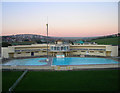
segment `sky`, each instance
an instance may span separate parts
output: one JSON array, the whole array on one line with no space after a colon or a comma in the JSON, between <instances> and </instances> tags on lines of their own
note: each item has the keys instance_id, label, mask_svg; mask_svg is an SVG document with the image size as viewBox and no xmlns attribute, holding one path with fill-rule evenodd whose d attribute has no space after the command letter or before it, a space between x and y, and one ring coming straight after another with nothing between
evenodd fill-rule
<instances>
[{"instance_id":1,"label":"sky","mask_svg":"<svg viewBox=\"0 0 120 93\"><path fill-rule=\"evenodd\" d=\"M114 34L118 33L118 3L116 2L3 2L2 5L2 35L7 35L26 34L31 34L46 35L46 24L48 21L49 29L49 36L62 37L90 37L107 35ZM47 18L48 16L48 20L47 22Z\"/></svg>"}]
</instances>

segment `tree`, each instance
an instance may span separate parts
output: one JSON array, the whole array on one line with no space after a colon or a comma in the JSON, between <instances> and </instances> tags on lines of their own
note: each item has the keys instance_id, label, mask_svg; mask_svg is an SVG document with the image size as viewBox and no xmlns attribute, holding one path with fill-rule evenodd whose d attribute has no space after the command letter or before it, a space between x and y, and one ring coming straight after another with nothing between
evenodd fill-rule
<instances>
[{"instance_id":1,"label":"tree","mask_svg":"<svg viewBox=\"0 0 120 93\"><path fill-rule=\"evenodd\" d=\"M37 40L35 41L39 44L40 44L44 43L40 40Z\"/></svg>"},{"instance_id":2,"label":"tree","mask_svg":"<svg viewBox=\"0 0 120 93\"><path fill-rule=\"evenodd\" d=\"M5 47L12 46L10 43L6 42L2 42L2 47Z\"/></svg>"},{"instance_id":3,"label":"tree","mask_svg":"<svg viewBox=\"0 0 120 93\"><path fill-rule=\"evenodd\" d=\"M25 39L24 41L29 41L29 39Z\"/></svg>"}]
</instances>

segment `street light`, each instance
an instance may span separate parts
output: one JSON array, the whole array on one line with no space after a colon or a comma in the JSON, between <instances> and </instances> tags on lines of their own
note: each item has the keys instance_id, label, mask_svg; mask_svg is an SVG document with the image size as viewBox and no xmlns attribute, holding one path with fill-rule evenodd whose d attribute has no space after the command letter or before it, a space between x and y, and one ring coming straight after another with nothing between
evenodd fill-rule
<instances>
[{"instance_id":1,"label":"street light","mask_svg":"<svg viewBox=\"0 0 120 93\"><path fill-rule=\"evenodd\" d=\"M48 23L46 24L47 28L47 62L48 60Z\"/></svg>"}]
</instances>

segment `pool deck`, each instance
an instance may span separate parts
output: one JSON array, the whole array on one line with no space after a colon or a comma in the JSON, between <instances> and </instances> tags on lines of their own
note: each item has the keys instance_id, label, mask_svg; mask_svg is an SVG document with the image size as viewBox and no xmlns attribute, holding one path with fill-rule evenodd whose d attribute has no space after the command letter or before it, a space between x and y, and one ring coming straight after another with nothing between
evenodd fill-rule
<instances>
[{"instance_id":1,"label":"pool deck","mask_svg":"<svg viewBox=\"0 0 120 93\"><path fill-rule=\"evenodd\" d=\"M25 69L32 70L76 70L89 69L99 69L103 68L101 69L108 68L120 68L120 66L117 64L98 64L94 65L75 65L69 66L71 65L67 66L2 66L2 69L5 70L27 70Z\"/></svg>"}]
</instances>

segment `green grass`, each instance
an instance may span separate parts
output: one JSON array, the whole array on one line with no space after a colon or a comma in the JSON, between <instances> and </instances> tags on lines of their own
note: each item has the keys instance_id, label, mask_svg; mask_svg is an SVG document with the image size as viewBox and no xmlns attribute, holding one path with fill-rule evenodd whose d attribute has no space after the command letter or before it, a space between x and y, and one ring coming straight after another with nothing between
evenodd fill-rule
<instances>
[{"instance_id":1,"label":"green grass","mask_svg":"<svg viewBox=\"0 0 120 93\"><path fill-rule=\"evenodd\" d=\"M118 39L120 39L120 38L116 37L112 38L105 38L101 39L91 40L91 42L95 42L99 44L114 45L116 45L120 44L120 40L118 43Z\"/></svg>"},{"instance_id":2,"label":"green grass","mask_svg":"<svg viewBox=\"0 0 120 93\"><path fill-rule=\"evenodd\" d=\"M2 91L8 91L8 90L20 76L23 72L22 71L18 72L20 71L3 71L2 74Z\"/></svg>"},{"instance_id":3,"label":"green grass","mask_svg":"<svg viewBox=\"0 0 120 93\"><path fill-rule=\"evenodd\" d=\"M15 89L15 91L118 91L119 87L118 84L119 80L118 75L118 70L95 70L87 71L87 70L85 71L53 71L49 72L45 71L32 71L28 72L26 76L23 79L18 85ZM9 76L10 78L10 75Z\"/></svg>"},{"instance_id":4,"label":"green grass","mask_svg":"<svg viewBox=\"0 0 120 93\"><path fill-rule=\"evenodd\" d=\"M13 45L30 45L36 43L33 41L25 41L23 42L18 42L10 43Z\"/></svg>"}]
</instances>

